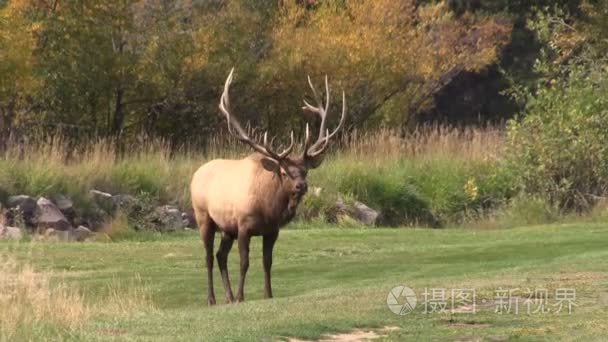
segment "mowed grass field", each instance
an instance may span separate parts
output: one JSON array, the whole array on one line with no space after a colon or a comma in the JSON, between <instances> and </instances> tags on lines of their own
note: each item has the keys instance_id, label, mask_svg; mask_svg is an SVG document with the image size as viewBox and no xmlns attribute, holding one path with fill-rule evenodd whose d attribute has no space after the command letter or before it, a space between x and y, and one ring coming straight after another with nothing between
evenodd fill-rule
<instances>
[{"instance_id":1,"label":"mowed grass field","mask_svg":"<svg viewBox=\"0 0 608 342\"><path fill-rule=\"evenodd\" d=\"M51 283L64 284L82 294L90 314L79 326L70 328L36 323L16 329L11 339L117 340L174 341L182 340L213 341L285 340L292 338L315 340L332 333L349 332L358 329L379 331L380 340L448 340L470 341L605 340L608 330L608 224L570 224L526 227L502 230L445 229L368 229L303 226L282 231L275 249L273 272L274 299L264 301L260 238L254 239L251 251L252 261L246 284L246 302L233 305L223 304L224 295L217 265L214 270L218 306L206 306L206 274L203 267L203 247L196 233L155 237L142 241L80 243L0 242L0 254L12 258L20 264L31 264L35 271L51 274ZM450 299L445 313L424 313L424 288L444 288L449 298L451 289L476 289L476 313L452 313ZM386 303L388 292L398 285L406 285L415 291L418 301L416 310L400 317L389 310ZM526 289L548 289L547 313L527 313L524 303ZM519 304L519 313L495 313L498 289L520 289L512 295ZM560 288L576 289L575 307L569 315L566 308L557 314L555 291ZM238 254L235 247L231 253L229 266L234 286L238 276ZM104 306L128 301L133 293L141 297L121 311L103 310ZM467 307L459 307L457 311L466 311ZM399 327L382 331L386 327Z\"/></svg>"}]
</instances>

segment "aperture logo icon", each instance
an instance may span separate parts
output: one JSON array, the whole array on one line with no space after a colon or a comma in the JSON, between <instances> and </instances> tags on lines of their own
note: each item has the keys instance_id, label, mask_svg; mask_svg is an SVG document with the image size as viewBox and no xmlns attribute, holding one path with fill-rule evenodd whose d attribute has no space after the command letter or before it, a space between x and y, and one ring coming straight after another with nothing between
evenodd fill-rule
<instances>
[{"instance_id":1,"label":"aperture logo icon","mask_svg":"<svg viewBox=\"0 0 608 342\"><path fill-rule=\"evenodd\" d=\"M394 313L398 315L405 315L411 312L415 309L417 303L417 299L415 293L411 288L404 286L397 286L392 289L388 294L387 299L387 305L390 310Z\"/></svg>"}]
</instances>

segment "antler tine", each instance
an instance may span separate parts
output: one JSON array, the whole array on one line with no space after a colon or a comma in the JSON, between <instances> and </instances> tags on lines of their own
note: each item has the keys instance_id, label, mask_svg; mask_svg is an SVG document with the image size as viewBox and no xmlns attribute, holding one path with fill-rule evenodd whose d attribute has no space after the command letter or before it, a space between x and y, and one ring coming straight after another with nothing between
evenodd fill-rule
<instances>
[{"instance_id":1,"label":"antler tine","mask_svg":"<svg viewBox=\"0 0 608 342\"><path fill-rule=\"evenodd\" d=\"M346 109L345 93L343 90L343 95L342 97L343 101L342 112L340 120L337 127L333 130L331 134L329 134L329 130L324 131L329 135L318 139L318 140L308 149L313 151L317 148L322 144L324 146L318 151L322 152L325 148L327 146L327 142L333 137L337 134L337 133L342 127L345 121L346 115ZM324 138L328 138L325 141ZM319 134L322 135L322 133Z\"/></svg>"},{"instance_id":2,"label":"antler tine","mask_svg":"<svg viewBox=\"0 0 608 342\"><path fill-rule=\"evenodd\" d=\"M317 103L318 107L321 108L323 107L322 104L321 98L319 96L311 80L310 75L307 75L309 85L312 91L313 95L314 98Z\"/></svg>"},{"instance_id":3,"label":"antler tine","mask_svg":"<svg viewBox=\"0 0 608 342\"><path fill-rule=\"evenodd\" d=\"M307 122L306 125L305 131L304 148L304 153L306 153L306 152L310 146L311 145L310 136L309 124Z\"/></svg>"},{"instance_id":4,"label":"antler tine","mask_svg":"<svg viewBox=\"0 0 608 342\"><path fill-rule=\"evenodd\" d=\"M232 127L230 123L231 120L230 115L229 113L226 114L227 118L227 122L228 130L230 134L234 135L236 134L232 131Z\"/></svg>"},{"instance_id":5,"label":"antler tine","mask_svg":"<svg viewBox=\"0 0 608 342\"><path fill-rule=\"evenodd\" d=\"M276 137L272 137L269 144L268 141L267 132L265 132L263 140L264 146L264 147L269 153L273 155L273 158L277 159L283 159L289 155L293 149L295 142L294 135L293 131L291 131L290 136L290 145L282 151L283 152L277 154L274 150L272 146Z\"/></svg>"},{"instance_id":6,"label":"antler tine","mask_svg":"<svg viewBox=\"0 0 608 342\"><path fill-rule=\"evenodd\" d=\"M289 146L282 152L279 154L279 158L283 159L284 158L292 152L295 142L293 130L292 129L290 136L291 141Z\"/></svg>"},{"instance_id":7,"label":"antler tine","mask_svg":"<svg viewBox=\"0 0 608 342\"><path fill-rule=\"evenodd\" d=\"M347 111L345 97L345 93L343 90L343 95L342 97L343 101L342 112L340 120L337 127L334 130L329 136L330 139L340 130L343 125L345 121L346 115L346 109Z\"/></svg>"},{"instance_id":8,"label":"antler tine","mask_svg":"<svg viewBox=\"0 0 608 342\"><path fill-rule=\"evenodd\" d=\"M224 90L220 98L219 110L226 116L229 132L241 141L247 144L256 151L262 154L272 158L278 161L287 157L293 148L294 142L293 131L291 134L291 144L286 150L279 154L273 151L267 143L267 131L264 135L264 146L257 143L249 137L236 118L231 116L230 111L229 90L233 77L234 68L232 68L230 73L227 78L224 86Z\"/></svg>"},{"instance_id":9,"label":"antler tine","mask_svg":"<svg viewBox=\"0 0 608 342\"><path fill-rule=\"evenodd\" d=\"M343 127L346 115L346 106L345 93L343 90L342 99L342 115L337 127L330 134L328 129L326 127L327 123L326 121L328 109L329 110L331 94L327 75L325 75L325 102L324 104L311 80L310 76L307 77L309 85L312 91L312 95L319 106L314 106L305 100L303 109L309 111L316 113L321 117L321 122L319 131L319 135L316 141L311 146L308 124L306 128L306 137L305 142L304 157L312 157L320 155L326 148L330 139L336 135L339 130Z\"/></svg>"},{"instance_id":10,"label":"antler tine","mask_svg":"<svg viewBox=\"0 0 608 342\"><path fill-rule=\"evenodd\" d=\"M326 96L326 102L325 106L322 111L322 118L318 140L320 141L323 137L323 133L325 133L326 129L326 121L327 113L329 106L330 91L328 83L328 78L326 74L325 78ZM321 104L319 106L321 109Z\"/></svg>"},{"instance_id":11,"label":"antler tine","mask_svg":"<svg viewBox=\"0 0 608 342\"><path fill-rule=\"evenodd\" d=\"M315 107L305 100L303 101L305 106L301 108L319 115L321 119L321 123L317 143L323 140L326 125L326 121L327 113L330 103L330 91L329 87L328 78L325 74L325 105L323 102L312 82L310 77L308 74L307 80L313 95L313 97L317 104Z\"/></svg>"},{"instance_id":12,"label":"antler tine","mask_svg":"<svg viewBox=\"0 0 608 342\"><path fill-rule=\"evenodd\" d=\"M263 137L263 143L267 150L268 150L268 146L267 139L268 132L266 130Z\"/></svg>"},{"instance_id":13,"label":"antler tine","mask_svg":"<svg viewBox=\"0 0 608 342\"><path fill-rule=\"evenodd\" d=\"M318 141L316 144L307 151L307 156L311 158L314 158L323 153L327 146L329 141L330 136L329 134L329 130L326 130L326 134L324 138L322 138L323 140ZM319 142L323 142L323 145L316 151L311 152Z\"/></svg>"},{"instance_id":14,"label":"antler tine","mask_svg":"<svg viewBox=\"0 0 608 342\"><path fill-rule=\"evenodd\" d=\"M303 110L307 110L312 112L317 113L319 112L318 108L313 106L306 101L307 100L303 100L305 106L302 107Z\"/></svg>"},{"instance_id":15,"label":"antler tine","mask_svg":"<svg viewBox=\"0 0 608 342\"><path fill-rule=\"evenodd\" d=\"M234 67L233 67L230 72L227 78L225 83L223 92L220 99L219 109L227 118L227 122L229 133L233 135L237 135L233 131L232 127L235 123L233 121L230 114L229 95L228 97L229 88L232 82ZM240 139L242 137L236 136ZM237 125L237 130L239 129ZM236 124L238 125L238 121Z\"/></svg>"},{"instance_id":16,"label":"antler tine","mask_svg":"<svg viewBox=\"0 0 608 342\"><path fill-rule=\"evenodd\" d=\"M326 113L329 107L330 99L330 94L328 81L328 77L329 76L325 75L325 79L326 95L326 100L325 109Z\"/></svg>"},{"instance_id":17,"label":"antler tine","mask_svg":"<svg viewBox=\"0 0 608 342\"><path fill-rule=\"evenodd\" d=\"M323 104L311 80L310 75L308 75L307 78L308 79L308 83L312 91L314 100L318 103L316 107L307 102L305 99L303 101L305 105L302 109L311 111L312 112L316 113L323 117Z\"/></svg>"},{"instance_id":18,"label":"antler tine","mask_svg":"<svg viewBox=\"0 0 608 342\"><path fill-rule=\"evenodd\" d=\"M227 109L230 106L229 101L228 92L229 94L229 88L231 84L233 79L234 67L233 67L230 72L227 78L226 82L224 86L224 91L222 97L224 99Z\"/></svg>"}]
</instances>

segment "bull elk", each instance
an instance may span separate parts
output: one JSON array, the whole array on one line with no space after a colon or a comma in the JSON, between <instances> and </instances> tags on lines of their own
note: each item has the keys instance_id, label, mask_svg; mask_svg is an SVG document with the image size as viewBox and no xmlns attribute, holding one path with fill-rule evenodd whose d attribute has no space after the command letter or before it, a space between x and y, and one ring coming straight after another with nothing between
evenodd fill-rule
<instances>
[{"instance_id":1,"label":"bull elk","mask_svg":"<svg viewBox=\"0 0 608 342\"><path fill-rule=\"evenodd\" d=\"M240 275L238 291L236 298L237 303L244 300L244 284L249 265L249 250L251 236L263 236L263 265L265 276L264 298L272 298L271 281L271 269L273 248L279 234L279 229L291 221L295 215L297 207L308 188L306 179L308 170L320 166L329 141L343 126L346 114L345 97L343 92L342 116L337 127L330 133L326 126L327 113L330 97L327 76L325 80L325 99L324 103L308 77L316 107L305 100L303 110L318 114L321 119L319 135L314 143L306 124L303 154L294 158L289 156L294 147L294 135L292 130L290 145L280 153L275 151L269 143L265 132L262 145L249 136L231 112L229 97L229 90L233 77L233 68L225 83L219 106L220 111L226 118L229 132L242 142L250 146L255 152L241 160L215 159L204 164L194 173L191 183L191 196L192 204L206 254L206 264L208 279L208 305L216 304L213 283L213 250L215 231L221 232L221 240L216 256L226 294L226 301L230 303L235 302L230 283L227 265L227 257L236 238L240 256Z\"/></svg>"}]
</instances>

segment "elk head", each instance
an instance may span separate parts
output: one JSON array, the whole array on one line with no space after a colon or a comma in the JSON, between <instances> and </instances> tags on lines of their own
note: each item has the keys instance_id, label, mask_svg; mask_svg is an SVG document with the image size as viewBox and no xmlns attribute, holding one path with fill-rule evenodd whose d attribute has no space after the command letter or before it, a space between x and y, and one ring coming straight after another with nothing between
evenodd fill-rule
<instances>
[{"instance_id":1,"label":"elk head","mask_svg":"<svg viewBox=\"0 0 608 342\"><path fill-rule=\"evenodd\" d=\"M308 170L316 168L321 164L329 141L340 130L344 123L346 115L345 93L342 94L342 113L338 126L330 133L326 126L327 113L329 106L330 94L327 76L325 78L325 104L319 95L308 76L308 80L316 106L312 105L305 100L302 109L319 115L321 122L317 139L313 143L308 123L306 126L303 153L298 157L289 157L294 147L294 135L292 130L290 136L291 141L289 146L278 154L268 142L268 132L264 133L262 145L249 137L238 121L230 112L229 89L232 81L234 69L233 67L225 83L219 106L220 111L224 114L227 120L229 132L242 142L248 145L257 152L263 155L262 164L264 168L277 174L280 178L284 190L293 195L296 205L308 189L306 178Z\"/></svg>"}]
</instances>

